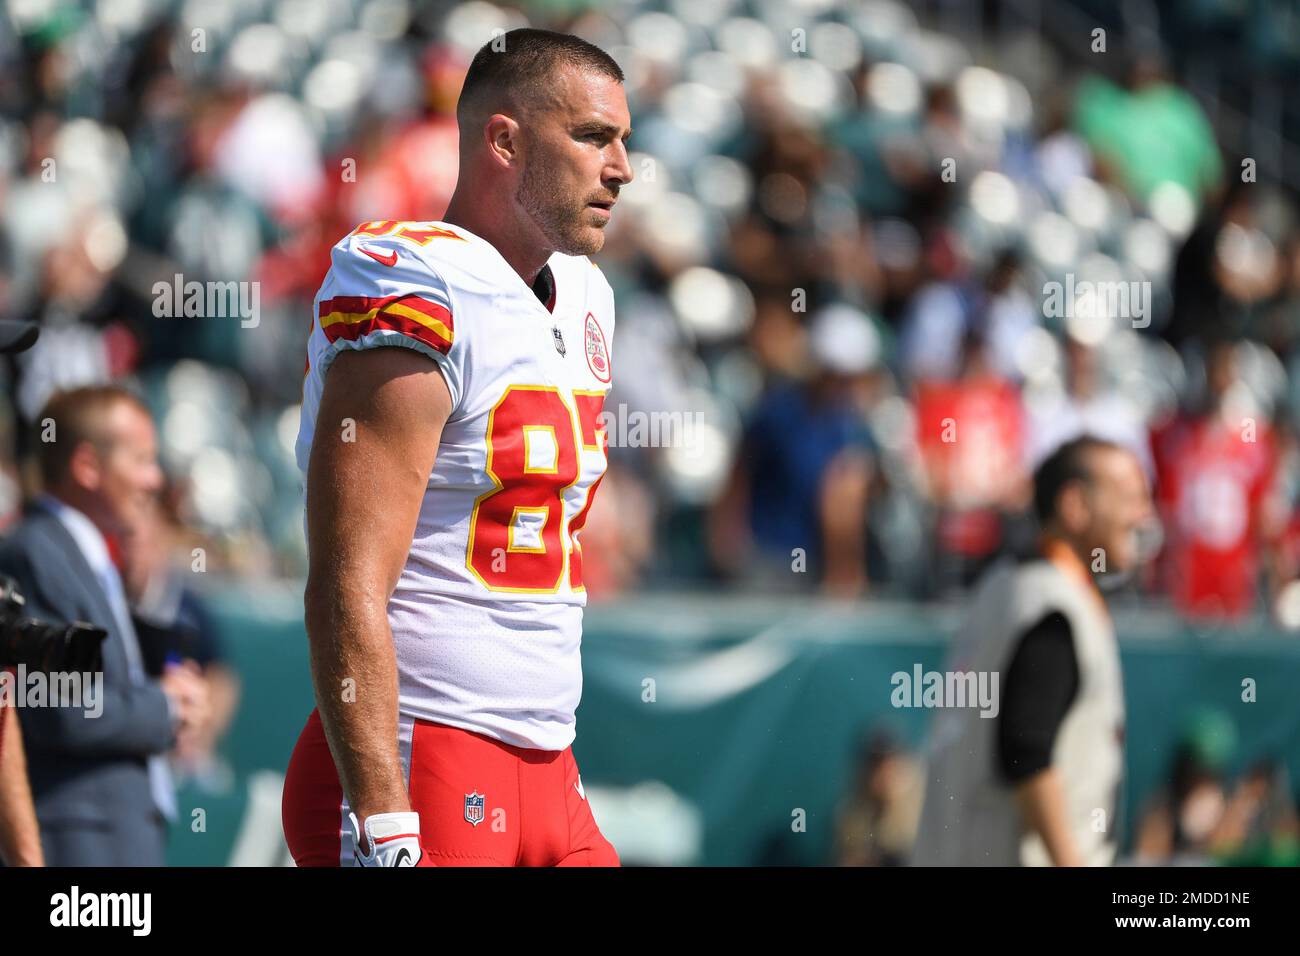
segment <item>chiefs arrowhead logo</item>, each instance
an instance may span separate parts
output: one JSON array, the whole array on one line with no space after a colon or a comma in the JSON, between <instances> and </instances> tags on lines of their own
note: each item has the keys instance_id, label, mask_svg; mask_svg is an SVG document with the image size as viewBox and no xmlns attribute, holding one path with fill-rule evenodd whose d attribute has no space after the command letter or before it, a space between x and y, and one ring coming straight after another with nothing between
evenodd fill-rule
<instances>
[{"instance_id":1,"label":"chiefs arrowhead logo","mask_svg":"<svg viewBox=\"0 0 1300 956\"><path fill-rule=\"evenodd\" d=\"M608 384L611 380L612 373L607 345L603 332L593 314L589 312L586 317L584 339L585 352L590 371L600 382Z\"/></svg>"},{"instance_id":2,"label":"chiefs arrowhead logo","mask_svg":"<svg viewBox=\"0 0 1300 956\"><path fill-rule=\"evenodd\" d=\"M390 267L394 266L397 260L397 253L395 249L386 256L365 248L361 248L360 251L383 265Z\"/></svg>"}]
</instances>

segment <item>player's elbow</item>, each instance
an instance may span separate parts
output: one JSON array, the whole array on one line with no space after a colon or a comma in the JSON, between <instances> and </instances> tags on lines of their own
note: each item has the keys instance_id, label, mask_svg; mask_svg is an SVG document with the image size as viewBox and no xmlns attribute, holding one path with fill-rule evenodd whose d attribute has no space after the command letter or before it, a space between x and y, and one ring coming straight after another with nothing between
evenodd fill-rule
<instances>
[{"instance_id":1,"label":"player's elbow","mask_svg":"<svg viewBox=\"0 0 1300 956\"><path fill-rule=\"evenodd\" d=\"M330 611L326 603L329 599L327 590L320 580L309 577L304 593L304 621L309 641L316 641L320 635L328 632Z\"/></svg>"},{"instance_id":2,"label":"player's elbow","mask_svg":"<svg viewBox=\"0 0 1300 956\"><path fill-rule=\"evenodd\" d=\"M309 572L304 594L304 619L309 641L332 640L345 633L375 633L386 620L388 597L392 590L382 582L362 576L341 575L328 570Z\"/></svg>"}]
</instances>

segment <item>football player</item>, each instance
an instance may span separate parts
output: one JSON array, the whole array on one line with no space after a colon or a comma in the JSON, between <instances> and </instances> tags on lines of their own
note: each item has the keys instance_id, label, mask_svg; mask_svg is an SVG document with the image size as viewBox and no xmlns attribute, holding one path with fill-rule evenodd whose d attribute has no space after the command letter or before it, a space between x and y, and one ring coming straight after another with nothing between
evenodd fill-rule
<instances>
[{"instance_id":1,"label":"football player","mask_svg":"<svg viewBox=\"0 0 1300 956\"><path fill-rule=\"evenodd\" d=\"M633 179L625 144L631 128L620 68L606 53L574 36L519 28L483 46L470 65L458 105L459 181L442 222L367 221L333 247L331 267L314 304L297 457L305 476L309 569L305 605L316 704L290 761L282 803L286 839L298 865L618 865L617 854L595 824L571 749L581 688L580 635L584 597L580 533L607 462L600 413L610 382L614 304L610 286L587 256L599 251L620 188Z\"/></svg>"}]
</instances>

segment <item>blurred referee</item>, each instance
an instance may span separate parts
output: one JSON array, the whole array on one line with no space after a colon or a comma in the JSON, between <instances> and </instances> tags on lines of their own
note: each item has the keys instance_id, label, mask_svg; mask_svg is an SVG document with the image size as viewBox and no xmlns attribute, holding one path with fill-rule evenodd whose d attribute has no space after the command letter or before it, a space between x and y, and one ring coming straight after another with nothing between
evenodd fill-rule
<instances>
[{"instance_id":1,"label":"blurred referee","mask_svg":"<svg viewBox=\"0 0 1300 956\"><path fill-rule=\"evenodd\" d=\"M1139 558L1138 531L1152 516L1146 476L1133 453L1113 443L1085 436L1064 444L1043 463L1034 476L1034 506L1041 530L1037 553L1028 560L992 568L977 589L971 613L954 644L948 671L998 674L997 716L983 716L976 707L944 709L934 721L928 756L926 795L912 862L921 865L1109 865L1117 851L1114 822L1123 767L1124 706L1120 662L1113 624L1095 578L1133 570Z\"/></svg>"}]
</instances>

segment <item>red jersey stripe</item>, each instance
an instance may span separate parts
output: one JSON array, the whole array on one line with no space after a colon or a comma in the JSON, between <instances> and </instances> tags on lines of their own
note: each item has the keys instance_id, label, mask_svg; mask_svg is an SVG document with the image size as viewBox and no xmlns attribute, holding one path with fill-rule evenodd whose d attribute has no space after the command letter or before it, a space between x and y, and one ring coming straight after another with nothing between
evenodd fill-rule
<instances>
[{"instance_id":1,"label":"red jersey stripe","mask_svg":"<svg viewBox=\"0 0 1300 956\"><path fill-rule=\"evenodd\" d=\"M453 327L451 312L439 304L411 295L377 298L344 296L322 301L319 309L321 326L330 343L340 339L355 340L371 332L387 329L405 334L445 354L453 343Z\"/></svg>"},{"instance_id":2,"label":"red jersey stripe","mask_svg":"<svg viewBox=\"0 0 1300 956\"><path fill-rule=\"evenodd\" d=\"M361 314L334 313L321 319L323 330L331 343L341 339L355 341L375 331L388 330L406 335L444 354L448 353L452 344L450 340L422 323L396 313L375 311Z\"/></svg>"}]
</instances>

